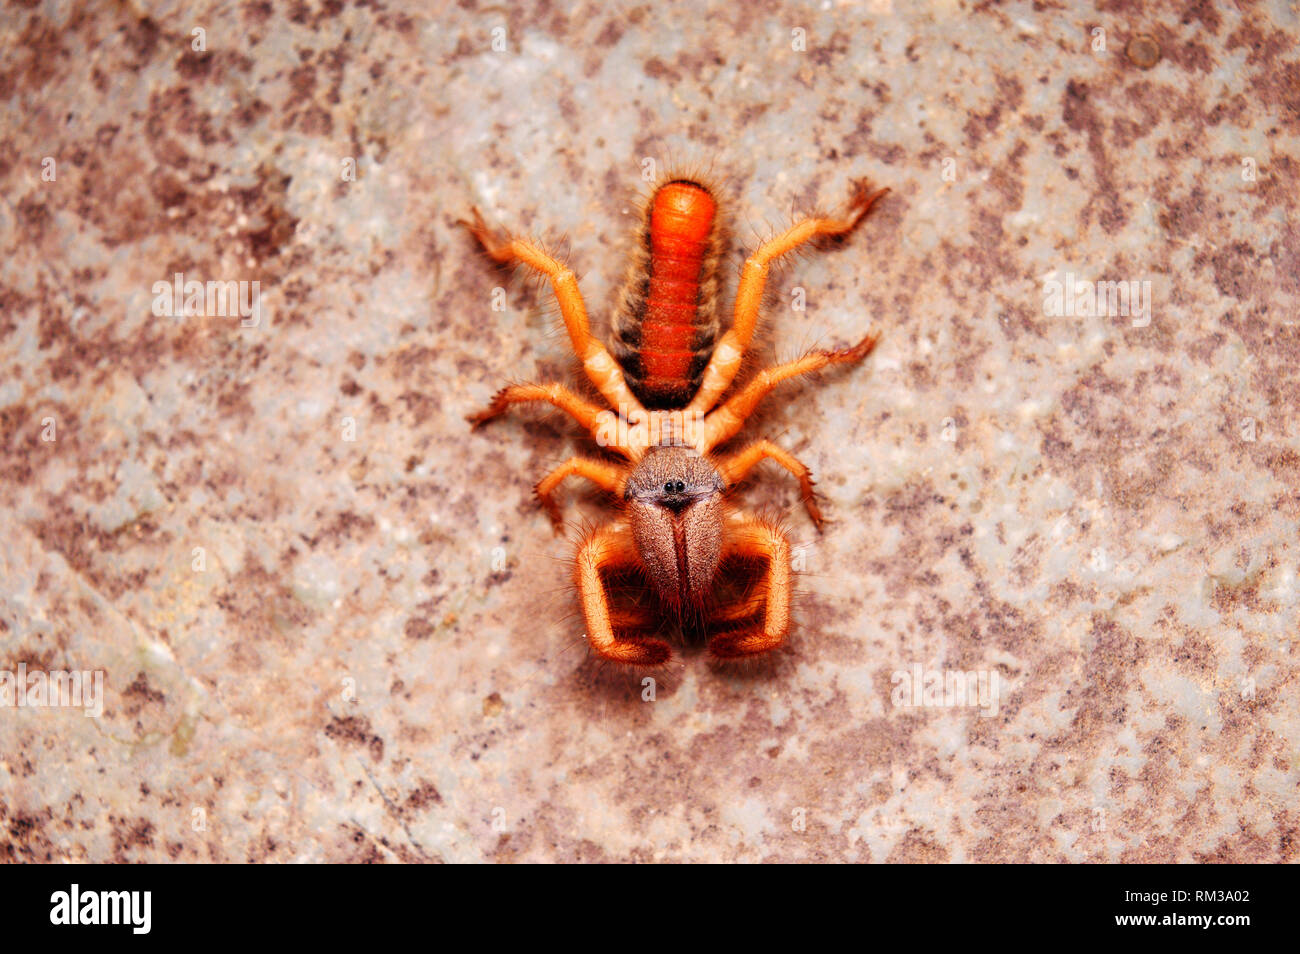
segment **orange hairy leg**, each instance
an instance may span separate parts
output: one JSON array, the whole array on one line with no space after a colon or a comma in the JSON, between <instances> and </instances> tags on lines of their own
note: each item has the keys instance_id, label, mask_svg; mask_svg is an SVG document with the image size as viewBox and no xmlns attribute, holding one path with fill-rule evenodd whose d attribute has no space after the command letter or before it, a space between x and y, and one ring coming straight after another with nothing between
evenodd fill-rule
<instances>
[{"instance_id":1,"label":"orange hairy leg","mask_svg":"<svg viewBox=\"0 0 1300 954\"><path fill-rule=\"evenodd\" d=\"M610 606L610 613L611 626L615 631L650 630L659 625L659 619L655 614L646 611L615 606Z\"/></svg>"},{"instance_id":2,"label":"orange hairy leg","mask_svg":"<svg viewBox=\"0 0 1300 954\"><path fill-rule=\"evenodd\" d=\"M575 573L589 643L596 654L611 661L630 665L659 666L671 659L671 648L663 641L639 636L630 638L617 635L614 627L604 580L601 575L602 570L622 566L638 566L640 562L631 532L624 523L599 527L584 542L577 553Z\"/></svg>"},{"instance_id":3,"label":"orange hairy leg","mask_svg":"<svg viewBox=\"0 0 1300 954\"><path fill-rule=\"evenodd\" d=\"M709 624L730 623L751 618L763 610L766 601L764 595L761 591L756 591L741 598L727 602L712 609L708 616Z\"/></svg>"},{"instance_id":4,"label":"orange hairy leg","mask_svg":"<svg viewBox=\"0 0 1300 954\"><path fill-rule=\"evenodd\" d=\"M701 451L708 451L736 434L760 401L780 383L791 378L820 370L832 364L860 362L872 350L877 340L877 335L868 335L857 344L848 348L831 351L821 350L813 351L792 362L763 370L741 390L709 414L700 427L700 438L698 445Z\"/></svg>"},{"instance_id":5,"label":"orange hairy leg","mask_svg":"<svg viewBox=\"0 0 1300 954\"><path fill-rule=\"evenodd\" d=\"M477 209L471 209L472 220L462 222L491 258L502 264L522 263L550 280L574 351L582 363L587 377L611 405L622 413L642 410L642 406L626 384L622 370L603 344L591 334L587 312L574 273L565 265L528 240L498 236L486 224Z\"/></svg>"},{"instance_id":6,"label":"orange hairy leg","mask_svg":"<svg viewBox=\"0 0 1300 954\"><path fill-rule=\"evenodd\" d=\"M554 492L565 479L571 476L581 476L596 484L604 490L618 497L622 496L626 478L626 469L616 465L573 456L552 471L536 485L535 491L548 513L557 533L563 529L563 521L560 509L554 499Z\"/></svg>"},{"instance_id":7,"label":"orange hairy leg","mask_svg":"<svg viewBox=\"0 0 1300 954\"><path fill-rule=\"evenodd\" d=\"M771 263L816 238L844 236L856 226L880 197L890 190L884 188L871 192L863 181L857 187L846 214L837 218L811 218L800 221L780 235L766 242L745 262L738 287L732 327L721 337L703 374L700 387L688 409L702 414L712 408L734 379L750 346L761 308Z\"/></svg>"},{"instance_id":8,"label":"orange hairy leg","mask_svg":"<svg viewBox=\"0 0 1300 954\"><path fill-rule=\"evenodd\" d=\"M548 403L567 413L591 433L603 435L602 422L611 413L591 404L559 383L512 385L499 391L487 408L465 418L476 428L501 415L512 405L526 403ZM605 437L604 445L631 458L634 454L627 446Z\"/></svg>"},{"instance_id":9,"label":"orange hairy leg","mask_svg":"<svg viewBox=\"0 0 1300 954\"><path fill-rule=\"evenodd\" d=\"M761 625L718 634L709 642L709 652L716 661L729 661L751 657L774 650L783 644L790 626L790 606L792 583L791 554L789 542L783 533L775 527L751 517L738 517L728 536L727 551L729 555L758 558L766 562Z\"/></svg>"},{"instance_id":10,"label":"orange hairy leg","mask_svg":"<svg viewBox=\"0 0 1300 954\"><path fill-rule=\"evenodd\" d=\"M764 439L750 445L723 461L719 466L719 471L728 487L734 486L755 466L764 459L770 458L784 468L799 481L804 503L810 517L820 531L823 523L823 518L815 498L814 485L810 470L795 457L770 441Z\"/></svg>"}]
</instances>

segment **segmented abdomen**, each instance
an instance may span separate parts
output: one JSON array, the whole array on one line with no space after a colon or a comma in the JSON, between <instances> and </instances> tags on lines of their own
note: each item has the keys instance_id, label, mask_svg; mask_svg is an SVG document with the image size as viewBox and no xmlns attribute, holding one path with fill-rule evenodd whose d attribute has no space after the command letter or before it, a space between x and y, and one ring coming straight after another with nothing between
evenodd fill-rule
<instances>
[{"instance_id":1,"label":"segmented abdomen","mask_svg":"<svg viewBox=\"0 0 1300 954\"><path fill-rule=\"evenodd\" d=\"M673 180L659 187L650 198L644 217L638 250L615 317L613 350L635 395L648 408L677 408L687 404L697 390L720 329L717 312L718 264L722 254L723 238L717 201L708 188L689 180Z\"/></svg>"}]
</instances>

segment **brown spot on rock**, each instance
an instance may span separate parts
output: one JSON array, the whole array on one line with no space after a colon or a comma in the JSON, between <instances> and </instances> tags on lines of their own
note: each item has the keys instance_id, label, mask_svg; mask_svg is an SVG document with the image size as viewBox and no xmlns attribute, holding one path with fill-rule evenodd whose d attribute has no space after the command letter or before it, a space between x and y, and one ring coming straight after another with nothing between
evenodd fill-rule
<instances>
[{"instance_id":1,"label":"brown spot on rock","mask_svg":"<svg viewBox=\"0 0 1300 954\"><path fill-rule=\"evenodd\" d=\"M406 806L417 811L421 811L434 804L442 804L443 800L439 792L432 782L426 779L420 781L416 788L411 792L406 801Z\"/></svg>"},{"instance_id":2,"label":"brown spot on rock","mask_svg":"<svg viewBox=\"0 0 1300 954\"><path fill-rule=\"evenodd\" d=\"M369 719L365 717L355 716L341 717L335 716L324 730L326 736L342 744L367 748L373 761L378 762L382 760L385 748L383 739L373 732Z\"/></svg>"},{"instance_id":3,"label":"brown spot on rock","mask_svg":"<svg viewBox=\"0 0 1300 954\"><path fill-rule=\"evenodd\" d=\"M427 618L421 617L413 617L408 619L404 627L404 634L408 639L419 640L427 639L434 633L434 628Z\"/></svg>"},{"instance_id":4,"label":"brown spot on rock","mask_svg":"<svg viewBox=\"0 0 1300 954\"><path fill-rule=\"evenodd\" d=\"M1156 39L1147 34L1138 34L1131 38L1125 48L1125 54L1129 61L1139 68L1145 70L1153 68L1159 61L1161 57L1161 49Z\"/></svg>"}]
</instances>

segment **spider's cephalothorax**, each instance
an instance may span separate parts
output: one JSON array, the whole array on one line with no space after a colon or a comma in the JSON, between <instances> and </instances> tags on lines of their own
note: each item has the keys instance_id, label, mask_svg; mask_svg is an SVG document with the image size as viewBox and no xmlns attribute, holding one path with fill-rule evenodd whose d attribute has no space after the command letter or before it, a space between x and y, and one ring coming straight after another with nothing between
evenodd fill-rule
<instances>
[{"instance_id":1,"label":"spider's cephalothorax","mask_svg":"<svg viewBox=\"0 0 1300 954\"><path fill-rule=\"evenodd\" d=\"M645 571L661 599L675 610L705 604L720 561L723 537L725 481L713 465L693 448L677 446L652 446L626 479L623 497L632 536Z\"/></svg>"},{"instance_id":2,"label":"spider's cephalothorax","mask_svg":"<svg viewBox=\"0 0 1300 954\"><path fill-rule=\"evenodd\" d=\"M558 383L505 387L473 421L477 426L518 403L547 402L569 413L620 461L572 457L538 483L537 494L558 529L564 525L553 494L565 477L583 476L614 495L622 510L617 518L589 533L578 548L574 575L591 648L604 659L649 667L669 661L670 646L653 635L664 615L703 623L714 659L751 659L783 645L790 623L791 564L789 543L777 525L743 513L726 497L757 463L770 457L799 480L806 508L819 529L822 521L807 467L767 439L722 456L714 450L737 434L760 400L782 381L835 364L860 361L875 346L874 334L843 350L814 350L791 362L763 370L724 400L752 340L771 263L814 238L846 236L884 192L859 183L844 215L806 218L767 242L745 261L737 291L732 326L722 333L717 311L719 267L726 241L716 191L693 179L669 178L651 193L638 234L637 251L613 321L613 354L592 335L573 271L532 242L493 233L475 209L466 225L492 258L504 264L522 263L550 278L572 345L589 379L613 410L598 407ZM649 581L661 611L611 602L609 578L629 571ZM738 590L721 586L728 561L762 565L760 584Z\"/></svg>"}]
</instances>

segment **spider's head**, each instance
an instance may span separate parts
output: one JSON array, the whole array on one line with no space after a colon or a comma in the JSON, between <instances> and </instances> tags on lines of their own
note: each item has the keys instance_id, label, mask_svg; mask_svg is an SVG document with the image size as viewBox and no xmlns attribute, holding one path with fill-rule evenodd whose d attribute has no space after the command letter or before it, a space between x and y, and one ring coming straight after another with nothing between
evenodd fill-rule
<instances>
[{"instance_id":1,"label":"spider's head","mask_svg":"<svg viewBox=\"0 0 1300 954\"><path fill-rule=\"evenodd\" d=\"M629 476L624 497L634 538L641 558L660 595L671 605L698 604L707 592L719 562L722 540L724 482L715 468L701 455L688 447L666 446L650 449Z\"/></svg>"}]
</instances>

